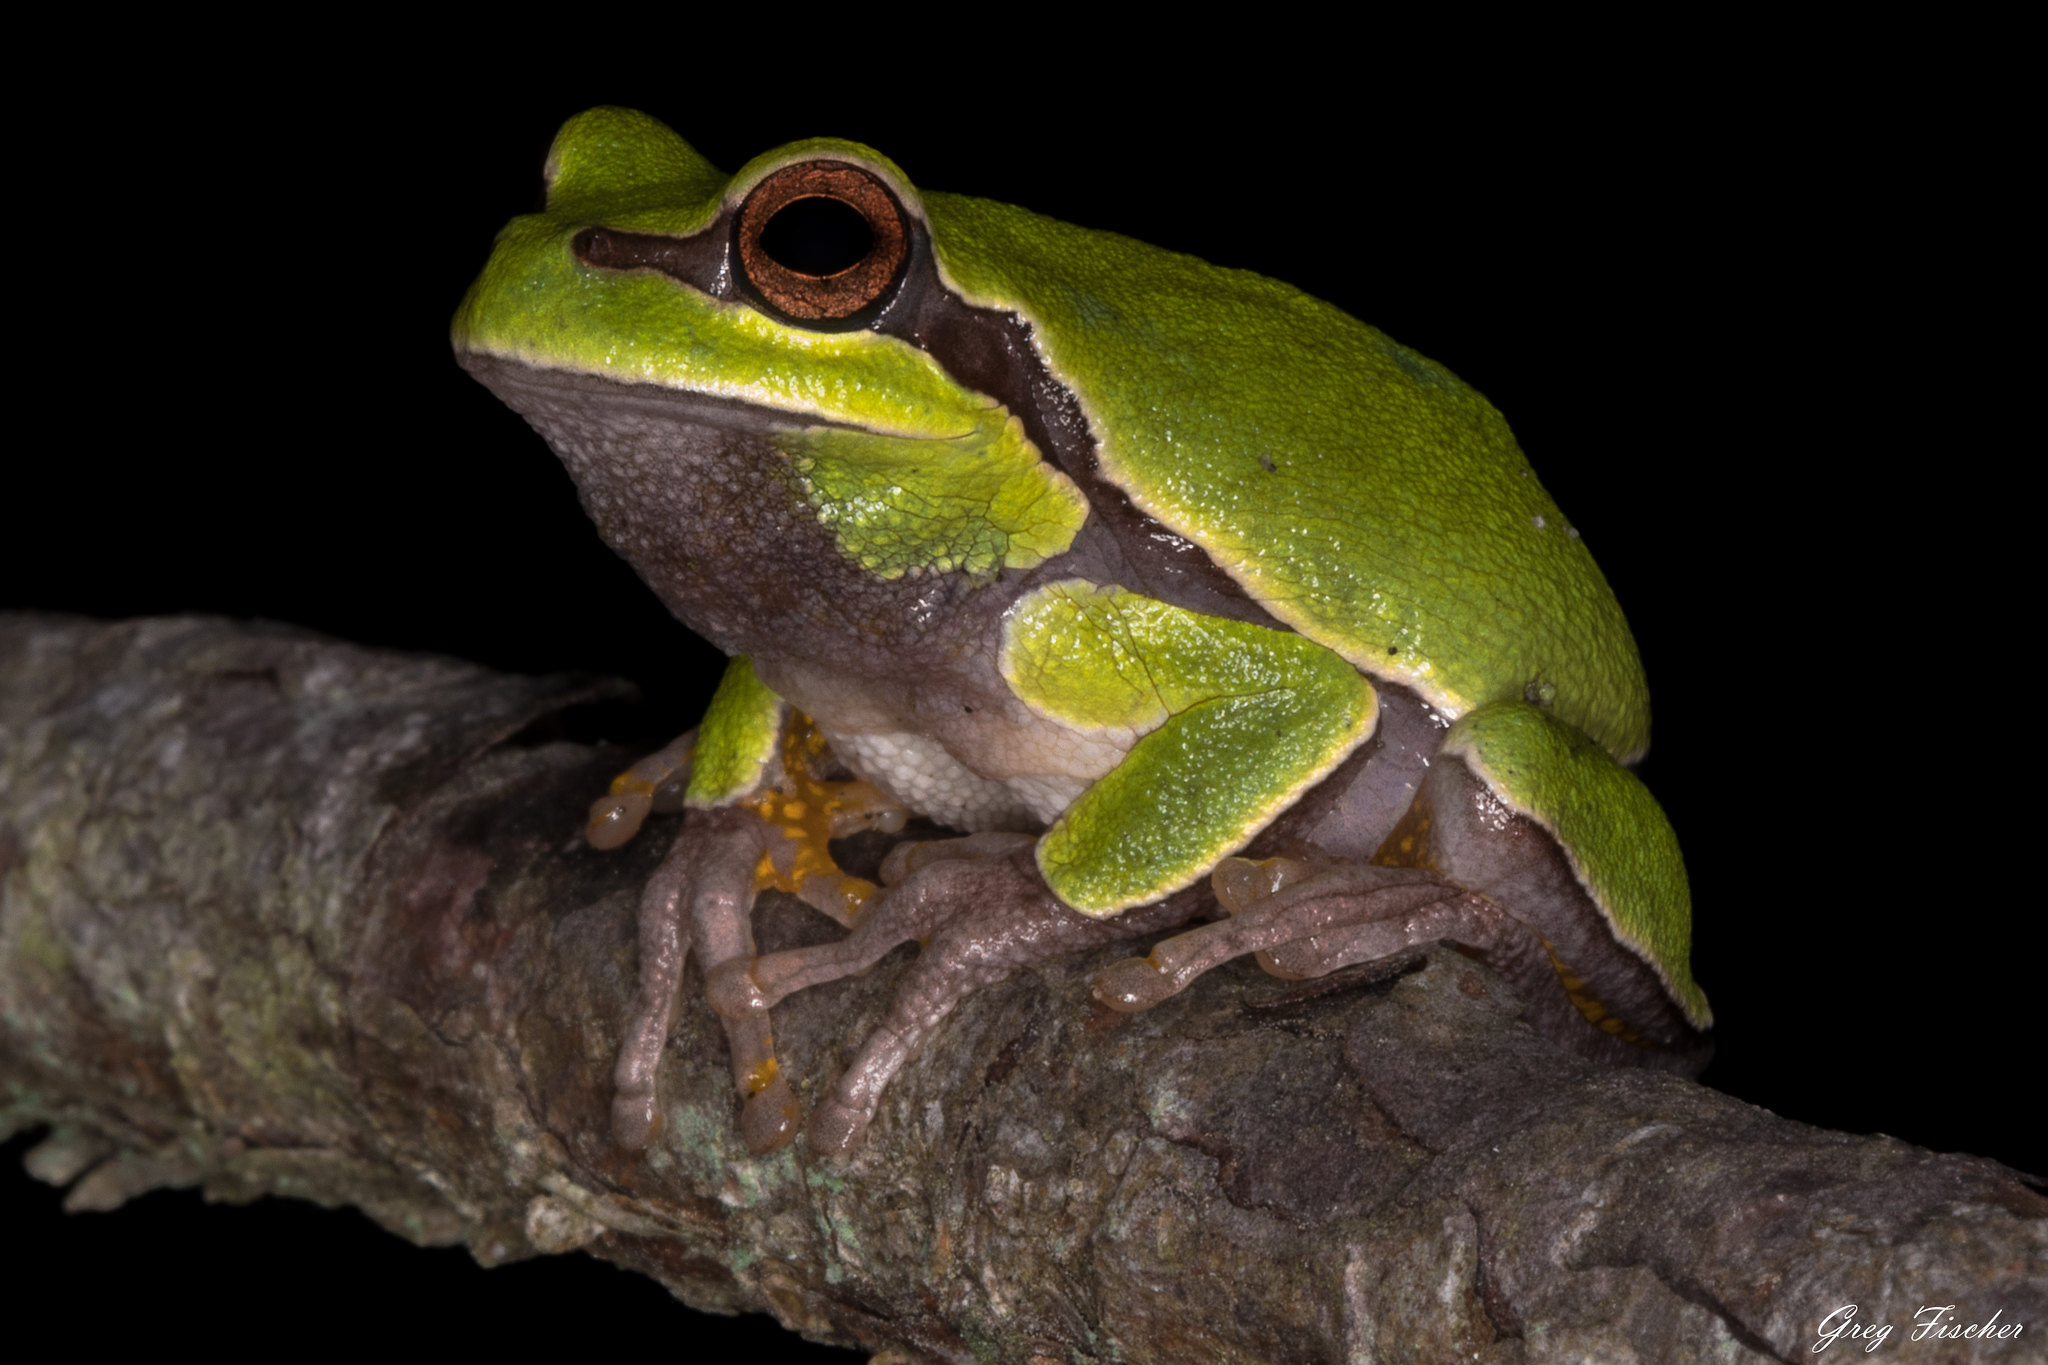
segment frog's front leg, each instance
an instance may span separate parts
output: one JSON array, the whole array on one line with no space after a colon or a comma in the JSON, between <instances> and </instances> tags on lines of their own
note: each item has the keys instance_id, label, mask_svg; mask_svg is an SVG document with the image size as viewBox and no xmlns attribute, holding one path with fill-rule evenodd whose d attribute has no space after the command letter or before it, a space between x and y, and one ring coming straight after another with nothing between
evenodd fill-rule
<instances>
[{"instance_id":1,"label":"frog's front leg","mask_svg":"<svg viewBox=\"0 0 2048 1365\"><path fill-rule=\"evenodd\" d=\"M826 781L818 770L826 750L814 726L761 686L746 659L732 661L693 744L688 737L631 769L592 810L592 843L618 827L608 814L637 825L647 804L615 798L655 792L680 769L677 754L690 764L686 822L673 848L643 892L639 910L640 971L636 1007L615 1067L614 1136L625 1147L638 1150L651 1139L659 1111L655 1077L675 1015L683 967L693 949L711 980L755 961L751 914L757 892L773 887L796 895L843 925L849 925L875 886L838 870L827 849L828 840L865 829L900 830L908 813L867 783ZM781 1146L794 1135L799 1109L776 1061L766 1009L724 1020L735 1081L743 1102L741 1129L749 1148L760 1153Z\"/></svg>"}]
</instances>

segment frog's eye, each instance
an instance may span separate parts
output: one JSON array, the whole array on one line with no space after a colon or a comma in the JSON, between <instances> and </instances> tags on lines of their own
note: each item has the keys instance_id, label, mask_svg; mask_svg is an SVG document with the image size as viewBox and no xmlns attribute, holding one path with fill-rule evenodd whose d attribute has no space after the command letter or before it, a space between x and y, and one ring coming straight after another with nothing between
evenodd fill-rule
<instances>
[{"instance_id":1,"label":"frog's eye","mask_svg":"<svg viewBox=\"0 0 2048 1365\"><path fill-rule=\"evenodd\" d=\"M791 323L824 330L838 330L866 323L892 295L903 277L909 244L908 217L886 185L864 169L841 162L816 162L790 166L771 174L749 193L734 222L734 235L741 275L759 298Z\"/></svg>"}]
</instances>

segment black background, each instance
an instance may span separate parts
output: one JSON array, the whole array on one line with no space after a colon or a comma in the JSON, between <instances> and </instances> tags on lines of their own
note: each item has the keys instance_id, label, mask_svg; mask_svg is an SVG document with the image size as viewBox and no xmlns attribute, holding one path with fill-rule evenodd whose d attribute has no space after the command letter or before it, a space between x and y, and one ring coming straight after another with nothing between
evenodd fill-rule
<instances>
[{"instance_id":1,"label":"black background","mask_svg":"<svg viewBox=\"0 0 2048 1365\"><path fill-rule=\"evenodd\" d=\"M2038 1084L2041 921L2025 723L2035 609L2022 518L2038 435L2021 432L2003 192L1963 135L1996 122L1989 101L1931 113L1897 73L1860 82L1754 56L1686 73L1664 64L1502 81L1389 53L1336 73L1170 71L1138 58L1073 70L1051 85L978 52L968 71L922 65L916 82L733 70L722 80L522 79L502 66L280 80L186 73L104 91L49 120L15 165L39 187L15 203L29 290L14 302L46 363L20 403L51 421L9 464L0 604L117 617L188 610L289 621L367 644L462 655L506 670L616 672L644 687L644 739L692 724L719 665L596 539L554 457L449 357L446 322L504 218L535 206L540 159L560 119L592 103L630 103L662 117L728 170L784 140L827 132L873 143L926 188L981 194L1281 278L1331 300L1454 370L1494 400L1609 577L1639 638L1657 711L1646 779L1684 841L1695 901L1695 970L1717 1009L1719 1054L1706 1082L1794 1119L2048 1168L2022 1111ZM336 1344L375 1343L390 1312L422 1313L465 1344L535 1344L542 1333L653 1333L712 1349L737 1330L757 1357L794 1343L765 1320L694 1317L655 1287L576 1255L482 1273L459 1251L421 1252L345 1213L274 1201L228 1210L176 1193L72 1220L7 1149L5 1227L42 1237L39 1261L9 1283L23 1301L117 1282L124 1310L98 1325L105 1344L142 1343L176 1304L255 1340L314 1311Z\"/></svg>"}]
</instances>

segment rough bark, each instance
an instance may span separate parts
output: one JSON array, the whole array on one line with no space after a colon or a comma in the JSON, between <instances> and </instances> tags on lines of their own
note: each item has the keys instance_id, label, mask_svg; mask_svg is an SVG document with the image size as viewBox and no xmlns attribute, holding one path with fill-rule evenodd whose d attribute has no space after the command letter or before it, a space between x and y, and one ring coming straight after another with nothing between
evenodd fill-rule
<instances>
[{"instance_id":1,"label":"rough bark","mask_svg":"<svg viewBox=\"0 0 2048 1365\"><path fill-rule=\"evenodd\" d=\"M1288 987L1239 964L1146 1015L1119 1017L1089 1002L1090 958L1019 976L970 1000L892 1086L864 1151L837 1164L796 1147L754 1158L739 1143L721 1035L701 1002L687 1002L662 1076L667 1125L648 1155L626 1156L608 1141L609 1072L634 980L633 901L673 822L608 855L580 846L581 812L623 756L550 738L549 718L620 689L586 680L507 677L445 659L378 653L284 628L185 618L120 623L0 616L0 1134L49 1124L29 1164L80 1208L108 1208L157 1185L196 1185L231 1201L275 1193L358 1207L416 1243L463 1243L485 1264L580 1248L651 1275L701 1309L768 1312L803 1334L921 1361L1805 1360L1830 1308L1903 1324L1884 1354L1901 1359L2037 1359L2048 1324L2048 1201L1996 1162L1808 1128L1681 1079L1576 1061L1517 1024L1514 997L1479 965L1443 947L1342 979ZM778 1043L801 1096L814 1094L883 1009L907 949L865 978L812 990L779 1007ZM2005 1341L1906 1342L1915 1307L1952 1302L2026 1327ZM761 910L764 948L837 931L777 897Z\"/></svg>"}]
</instances>

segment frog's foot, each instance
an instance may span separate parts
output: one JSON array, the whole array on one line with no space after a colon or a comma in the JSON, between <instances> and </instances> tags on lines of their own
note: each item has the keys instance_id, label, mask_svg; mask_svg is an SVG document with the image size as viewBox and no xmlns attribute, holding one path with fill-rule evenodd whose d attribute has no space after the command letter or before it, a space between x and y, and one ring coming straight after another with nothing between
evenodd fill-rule
<instances>
[{"instance_id":1,"label":"frog's foot","mask_svg":"<svg viewBox=\"0 0 2048 1365\"><path fill-rule=\"evenodd\" d=\"M789 995L819 984L865 973L900 943L926 940L959 908L914 887L906 894L892 891L871 900L850 934L836 941L766 955L752 961L730 960L707 976L706 998L721 1018L740 1019L763 1013ZM1034 845L1034 836L1010 833L983 833L960 838L899 844L884 862L882 876L892 887L926 866L949 862L998 862Z\"/></svg>"},{"instance_id":2,"label":"frog's foot","mask_svg":"<svg viewBox=\"0 0 2048 1365\"><path fill-rule=\"evenodd\" d=\"M1467 942L1490 943L1503 916L1490 902L1422 870L1354 864L1315 864L1279 858L1258 862L1232 857L1217 866L1211 886L1231 917L1163 941L1146 957L1118 961L1095 977L1095 995L1111 1007L1128 1013L1150 1008L1180 991L1205 972L1235 957L1255 952L1266 971L1290 980L1321 976L1348 965L1388 956L1412 945L1448 937Z\"/></svg>"},{"instance_id":3,"label":"frog's foot","mask_svg":"<svg viewBox=\"0 0 2048 1365\"><path fill-rule=\"evenodd\" d=\"M829 841L865 831L901 832L911 812L872 784L855 780L819 781L801 772L782 787L763 795L751 808L765 828L764 857L756 876L757 889L777 888L794 895L843 926L851 928L877 889L874 883L841 871L830 852Z\"/></svg>"},{"instance_id":4,"label":"frog's foot","mask_svg":"<svg viewBox=\"0 0 2048 1365\"><path fill-rule=\"evenodd\" d=\"M764 956L750 970L728 969L708 986L713 1006L728 1018L757 1015L795 991L865 971L900 943L920 939L924 947L901 981L886 1017L868 1036L810 1120L810 1146L821 1153L848 1153L860 1145L889 1081L963 998L1028 966L1114 941L1154 933L1184 921L1201 908L1204 897L1183 895L1103 921L1078 914L1055 899L1024 855L1036 840L1016 834L983 834L961 839L900 846L883 866L884 881L895 883L873 901L845 940Z\"/></svg>"},{"instance_id":5,"label":"frog's foot","mask_svg":"<svg viewBox=\"0 0 2048 1365\"><path fill-rule=\"evenodd\" d=\"M640 904L639 985L635 1009L614 1070L613 1135L628 1150L644 1149L656 1129L659 1113L656 1080L662 1053L673 1026L684 962L694 948L709 974L754 960L751 911L756 892L756 870L772 835L751 810L729 808L691 812L671 851L644 890ZM785 1144L794 1136L800 1115L795 1098L775 1059L769 1016L764 1009L750 1016L724 1019L734 1079L743 1101L741 1129L750 1151L765 1152Z\"/></svg>"},{"instance_id":6,"label":"frog's foot","mask_svg":"<svg viewBox=\"0 0 2048 1365\"><path fill-rule=\"evenodd\" d=\"M617 848L633 838L650 812L672 813L683 809L683 795L689 779L698 731L693 728L656 753L642 758L614 779L607 794L591 805L585 836L593 847L603 850Z\"/></svg>"},{"instance_id":7,"label":"frog's foot","mask_svg":"<svg viewBox=\"0 0 2048 1365\"><path fill-rule=\"evenodd\" d=\"M614 1137L626 1149L644 1148L660 1115L655 1076L673 1023L684 960L693 949L711 981L746 973L755 960L751 911L757 893L770 887L794 894L843 925L850 925L876 886L839 870L831 856L828 841L865 830L900 831L908 810L868 783L827 778L829 759L822 739L807 718L795 717L783 732L780 775L740 803L691 811L674 847L646 888L640 904L640 980L636 1005L615 1070ZM735 1081L743 1103L740 1128L750 1150L771 1151L793 1138L800 1116L794 1095L777 1062L767 1008L726 1014L724 1021ZM687 776L693 736L688 734L667 749L635 765L593 811L592 843L622 843L636 824Z\"/></svg>"},{"instance_id":8,"label":"frog's foot","mask_svg":"<svg viewBox=\"0 0 2048 1365\"><path fill-rule=\"evenodd\" d=\"M659 1062L675 1020L680 980L692 942L691 929L699 900L730 902L739 888L746 892L740 914L751 899L751 866L758 854L758 834L750 822L688 819L669 853L643 889L638 912L638 989L634 1011L615 1066L612 1124L615 1141L630 1151L645 1148L658 1121L656 1081Z\"/></svg>"}]
</instances>

